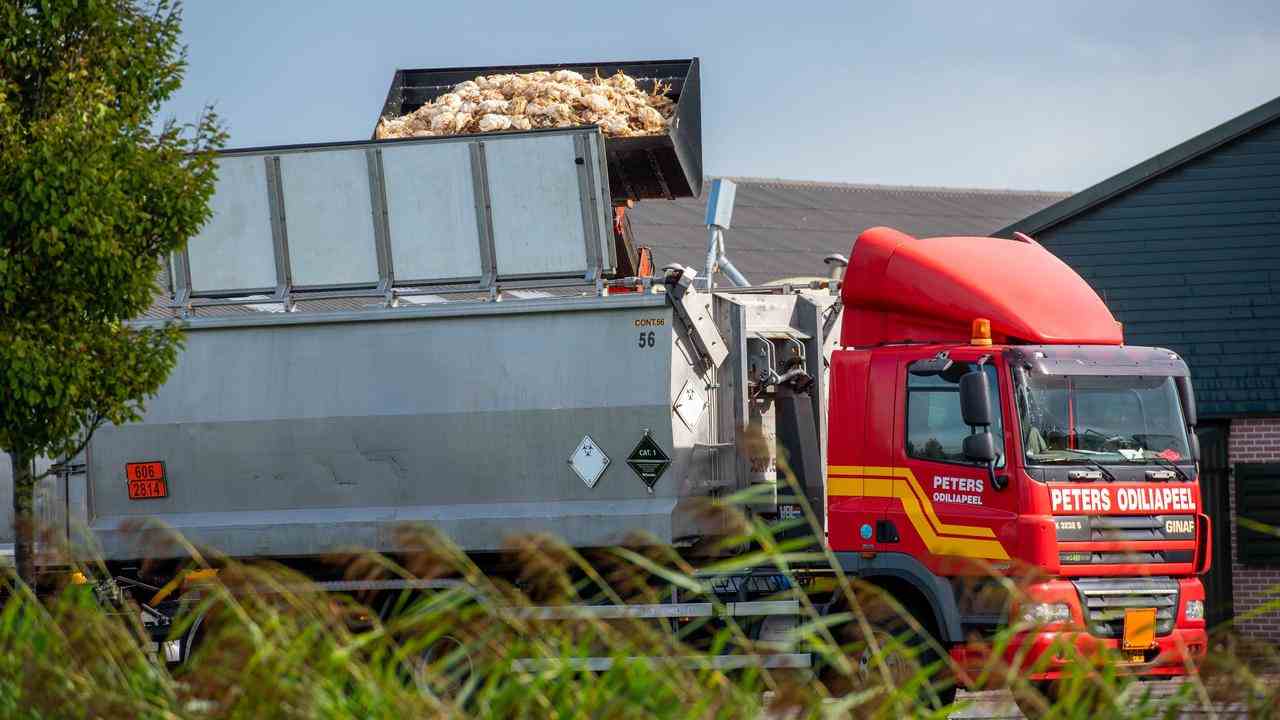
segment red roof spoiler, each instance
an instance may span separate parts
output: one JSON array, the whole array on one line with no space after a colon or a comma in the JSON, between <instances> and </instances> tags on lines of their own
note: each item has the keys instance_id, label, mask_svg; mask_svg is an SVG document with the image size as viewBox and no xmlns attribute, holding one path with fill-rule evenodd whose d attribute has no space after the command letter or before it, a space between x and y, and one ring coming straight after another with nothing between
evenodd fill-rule
<instances>
[{"instance_id":1,"label":"red roof spoiler","mask_svg":"<svg viewBox=\"0 0 1280 720\"><path fill-rule=\"evenodd\" d=\"M1074 270L1026 235L1013 240L984 237L945 237L918 239L888 227L866 229L855 241L841 291L844 312L841 341L844 346L865 346L899 342L968 342L974 318L989 319L995 343L1085 344L1122 345L1122 328L1098 295Z\"/></svg>"}]
</instances>

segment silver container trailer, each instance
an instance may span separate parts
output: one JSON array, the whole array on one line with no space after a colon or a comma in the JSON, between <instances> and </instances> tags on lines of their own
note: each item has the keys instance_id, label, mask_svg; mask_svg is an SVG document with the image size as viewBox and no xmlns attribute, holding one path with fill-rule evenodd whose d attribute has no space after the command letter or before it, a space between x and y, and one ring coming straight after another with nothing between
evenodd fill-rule
<instances>
[{"instance_id":1,"label":"silver container trailer","mask_svg":"<svg viewBox=\"0 0 1280 720\"><path fill-rule=\"evenodd\" d=\"M169 634L186 597L163 599L140 576L140 559L184 556L186 549L150 529L158 524L227 555L288 561L356 549L399 552L406 525L432 525L472 554L500 550L513 536L546 531L581 549L639 540L694 552L729 529L723 515L707 511L709 501L752 487L751 512L786 519L800 510L777 470L784 444L801 476L801 490L822 522L825 495L826 369L838 325L839 301L826 286L717 289L680 267L652 278L619 277L619 268L635 267L628 246L611 232L618 198L696 196L701 188L697 60L618 66L644 79L667 81L678 100L678 119L666 136L606 142L595 128L224 151L209 224L165 268L164 293L137 324L182 323L188 340L174 371L137 423L100 429L82 455L59 464L36 488L37 562L49 568L62 558L48 551L64 537L82 561L105 559L112 577L95 579L109 598L122 589L137 601L156 648L170 662L189 658L201 620L179 639ZM764 598L788 580L749 572L712 582L725 607L703 602L532 609L544 618L757 616L775 630L797 624L798 601ZM387 104L428 100L447 77L424 70L398 73ZM764 656L721 655L698 660L719 667L807 667L808 653L781 652ZM316 577L315 591L425 589L434 581L353 582ZM0 456L0 494L10 487L7 458ZM606 669L612 658L585 658L588 667ZM802 372L813 384L782 382Z\"/></svg>"},{"instance_id":2,"label":"silver container trailer","mask_svg":"<svg viewBox=\"0 0 1280 720\"><path fill-rule=\"evenodd\" d=\"M686 382L711 403L705 381L684 357L671 309L661 295L603 298L565 298L398 308L363 313L192 320L180 363L139 424L102 429L88 452L88 503L83 516L109 559L142 557L149 551L130 521L154 517L196 542L239 556L300 556L356 547L395 551L395 531L406 522L437 526L467 551L497 550L513 533L552 532L577 545L607 545L641 532L665 542L710 531L681 513L687 500L711 493L714 485L705 454L696 452L695 443L708 441L709 422L687 427L670 407ZM165 462L167 497L130 501L123 481L126 462ZM647 435L672 461L651 491L625 461ZM570 466L570 458L583 442L593 445L598 459L582 457L583 477Z\"/></svg>"},{"instance_id":3,"label":"silver container trailer","mask_svg":"<svg viewBox=\"0 0 1280 720\"><path fill-rule=\"evenodd\" d=\"M297 558L356 548L396 552L398 531L413 522L438 528L466 551L493 551L520 534L547 531L578 547L605 546L635 539L686 546L724 533L721 516L706 512L706 501L761 482L769 485L753 510L778 513L772 394L751 398L752 376L773 355L803 352L820 378L813 405L822 410L823 317L835 299L827 293L774 291L768 294L716 293L714 327L729 349L719 369L706 360L668 293L458 302L341 312L256 313L187 319L187 344L172 375L137 423L98 430L86 453L83 470L57 476L48 494L65 501L67 528L86 528L106 560L126 560L183 553L178 545L158 544L146 525L158 521L194 543L234 556ZM163 462L165 487L161 497L130 498L127 464ZM769 440L765 457L751 457L739 429L755 425ZM822 487L809 491L812 506L821 509Z\"/></svg>"},{"instance_id":4,"label":"silver container trailer","mask_svg":"<svg viewBox=\"0 0 1280 720\"><path fill-rule=\"evenodd\" d=\"M110 562L182 555L181 545L158 543L152 522L171 528L193 543L239 557L305 558L358 547L395 553L401 527L419 522L440 529L468 552L494 551L515 535L547 531L580 548L640 539L684 547L724 534L723 518L705 510L707 502L753 484L766 486L751 509L771 514L795 505L777 492L774 393L766 378L801 364L817 381L809 409L824 428L825 369L838 300L826 290L759 289L707 292L691 283L692 271L645 279L615 278L604 142L595 128L461 137L225 151L210 222L169 265L167 293L139 323L181 322L188 338L176 368L138 423L100 428L85 452L40 486L41 527ZM815 510L824 507L820 476L806 489ZM747 448L746 429L766 439Z\"/></svg>"}]
</instances>

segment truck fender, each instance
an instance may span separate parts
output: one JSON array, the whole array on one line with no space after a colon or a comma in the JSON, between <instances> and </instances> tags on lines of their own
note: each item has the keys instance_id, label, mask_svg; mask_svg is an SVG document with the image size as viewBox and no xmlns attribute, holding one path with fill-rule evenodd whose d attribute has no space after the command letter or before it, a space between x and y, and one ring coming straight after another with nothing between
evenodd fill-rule
<instances>
[{"instance_id":1,"label":"truck fender","mask_svg":"<svg viewBox=\"0 0 1280 720\"><path fill-rule=\"evenodd\" d=\"M857 553L834 553L843 570L850 576L869 581L879 577L890 577L907 582L922 595L934 614L933 621L939 633L938 641L945 644L962 642L964 638L961 623L961 618L953 587L946 579L934 574L915 558L902 553L878 553L869 559Z\"/></svg>"}]
</instances>

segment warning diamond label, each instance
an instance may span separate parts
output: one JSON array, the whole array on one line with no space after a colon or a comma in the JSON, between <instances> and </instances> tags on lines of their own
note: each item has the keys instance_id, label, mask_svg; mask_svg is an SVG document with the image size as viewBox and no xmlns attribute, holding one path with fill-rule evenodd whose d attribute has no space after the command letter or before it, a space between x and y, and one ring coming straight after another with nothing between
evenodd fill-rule
<instances>
[{"instance_id":1,"label":"warning diamond label","mask_svg":"<svg viewBox=\"0 0 1280 720\"><path fill-rule=\"evenodd\" d=\"M651 436L647 433L627 458L626 462L651 491L656 483L664 473L671 463L670 459Z\"/></svg>"}]
</instances>

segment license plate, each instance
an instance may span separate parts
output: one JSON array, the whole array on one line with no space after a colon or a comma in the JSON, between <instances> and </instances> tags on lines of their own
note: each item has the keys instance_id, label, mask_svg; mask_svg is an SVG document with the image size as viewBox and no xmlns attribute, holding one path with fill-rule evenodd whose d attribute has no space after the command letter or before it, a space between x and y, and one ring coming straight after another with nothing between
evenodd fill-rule
<instances>
[{"instance_id":1,"label":"license plate","mask_svg":"<svg viewBox=\"0 0 1280 720\"><path fill-rule=\"evenodd\" d=\"M1125 610L1124 621L1122 650L1145 650L1155 646L1155 634L1156 612L1155 608L1130 608Z\"/></svg>"},{"instance_id":2,"label":"license plate","mask_svg":"<svg viewBox=\"0 0 1280 720\"><path fill-rule=\"evenodd\" d=\"M163 462L153 461L152 462L126 463L126 476L128 495L131 500L167 497L167 479Z\"/></svg>"}]
</instances>

